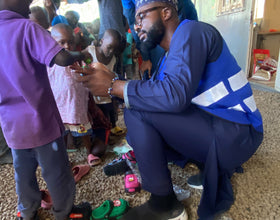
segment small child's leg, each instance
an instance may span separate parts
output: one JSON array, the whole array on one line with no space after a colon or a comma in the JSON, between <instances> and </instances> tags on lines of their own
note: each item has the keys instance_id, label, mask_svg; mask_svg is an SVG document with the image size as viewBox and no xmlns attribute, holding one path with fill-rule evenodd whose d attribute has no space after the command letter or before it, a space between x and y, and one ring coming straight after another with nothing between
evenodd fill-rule
<instances>
[{"instance_id":1,"label":"small child's leg","mask_svg":"<svg viewBox=\"0 0 280 220\"><path fill-rule=\"evenodd\" d=\"M53 203L53 212L56 220L65 220L69 213L70 213L74 203L75 191L75 184L70 164L64 143L63 138L61 137L50 143L40 147L35 148L37 157L39 164L42 168L42 175L45 180L47 184L48 189L51 195Z\"/></svg>"},{"instance_id":2,"label":"small child's leg","mask_svg":"<svg viewBox=\"0 0 280 220\"><path fill-rule=\"evenodd\" d=\"M82 139L83 143L85 146L87 150L87 154L90 154L91 153L92 147L91 136L90 135L89 135L82 136Z\"/></svg>"},{"instance_id":3,"label":"small child's leg","mask_svg":"<svg viewBox=\"0 0 280 220\"><path fill-rule=\"evenodd\" d=\"M12 149L13 161L14 168L15 172L16 192L18 196L18 210L21 214L24 219L32 219L37 211L41 204L41 193L39 189L36 177L36 170L38 166L38 163L35 155L35 151L32 149L28 149L18 150Z\"/></svg>"}]
</instances>

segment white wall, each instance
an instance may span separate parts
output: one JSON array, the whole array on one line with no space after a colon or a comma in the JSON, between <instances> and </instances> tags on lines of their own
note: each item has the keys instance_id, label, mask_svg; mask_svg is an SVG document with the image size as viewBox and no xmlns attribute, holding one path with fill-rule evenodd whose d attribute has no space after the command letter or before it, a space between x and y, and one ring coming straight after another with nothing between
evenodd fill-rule
<instances>
[{"instance_id":1,"label":"white wall","mask_svg":"<svg viewBox=\"0 0 280 220\"><path fill-rule=\"evenodd\" d=\"M248 74L249 71L248 58L251 45L250 38L251 40L251 29L252 27L251 16L253 12L252 9L253 0L244 0L245 10L238 12L233 13L226 15L216 16L216 0L196 0L196 7L198 12L199 20L209 23L216 27L221 33L228 45L232 53L243 70Z\"/></svg>"}]
</instances>

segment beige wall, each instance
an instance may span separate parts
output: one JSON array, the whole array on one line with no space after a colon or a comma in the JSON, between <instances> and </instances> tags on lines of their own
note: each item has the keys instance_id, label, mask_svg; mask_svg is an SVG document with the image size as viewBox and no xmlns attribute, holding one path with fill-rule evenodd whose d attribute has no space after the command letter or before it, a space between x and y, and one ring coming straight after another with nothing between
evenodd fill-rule
<instances>
[{"instance_id":1,"label":"beige wall","mask_svg":"<svg viewBox=\"0 0 280 220\"><path fill-rule=\"evenodd\" d=\"M270 30L268 29L278 29L276 30L280 31L280 0L266 0L265 2L264 15L263 24L262 22L261 30L265 32L268 31Z\"/></svg>"}]
</instances>

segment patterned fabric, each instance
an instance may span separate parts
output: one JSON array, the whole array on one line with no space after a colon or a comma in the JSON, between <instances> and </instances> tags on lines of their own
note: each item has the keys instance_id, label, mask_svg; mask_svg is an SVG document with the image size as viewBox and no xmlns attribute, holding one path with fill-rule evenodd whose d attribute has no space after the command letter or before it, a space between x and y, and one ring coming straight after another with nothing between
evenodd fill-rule
<instances>
[{"instance_id":1,"label":"patterned fabric","mask_svg":"<svg viewBox=\"0 0 280 220\"><path fill-rule=\"evenodd\" d=\"M72 124L87 124L89 121L87 114L88 106L88 97L89 91L80 83L76 81L74 77L75 73L73 73L69 67L62 67L57 65L53 65L55 66L48 68L48 74L50 82L53 92L63 123Z\"/></svg>"},{"instance_id":2,"label":"patterned fabric","mask_svg":"<svg viewBox=\"0 0 280 220\"><path fill-rule=\"evenodd\" d=\"M64 124L65 126L65 133L66 133L70 132L73 137L77 137L84 136L92 134L93 130L92 129L91 123L89 122L86 124L73 125L71 124Z\"/></svg>"},{"instance_id":3,"label":"patterned fabric","mask_svg":"<svg viewBox=\"0 0 280 220\"><path fill-rule=\"evenodd\" d=\"M160 2L169 4L175 8L177 9L178 7L178 0L135 0L136 10L136 11L141 7L148 4L155 2Z\"/></svg>"}]
</instances>

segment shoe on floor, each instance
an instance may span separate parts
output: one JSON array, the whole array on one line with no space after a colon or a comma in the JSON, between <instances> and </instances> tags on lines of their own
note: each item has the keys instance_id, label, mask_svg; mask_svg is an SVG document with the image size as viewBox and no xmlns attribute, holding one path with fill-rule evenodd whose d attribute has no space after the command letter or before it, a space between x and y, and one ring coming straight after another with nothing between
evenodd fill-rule
<instances>
[{"instance_id":1,"label":"shoe on floor","mask_svg":"<svg viewBox=\"0 0 280 220\"><path fill-rule=\"evenodd\" d=\"M101 205L92 211L92 216L91 220L96 219L96 220L115 219L119 219L121 218L123 214L127 212L129 208L129 205L127 201L123 199L118 199L113 201L109 200L104 201Z\"/></svg>"},{"instance_id":2,"label":"shoe on floor","mask_svg":"<svg viewBox=\"0 0 280 220\"><path fill-rule=\"evenodd\" d=\"M121 175L130 170L130 168L127 163L127 159L128 160L132 163L136 163L136 159L133 151L131 150L124 154L118 159L113 160L112 162L108 164L103 168L104 172L107 176Z\"/></svg>"},{"instance_id":3,"label":"shoe on floor","mask_svg":"<svg viewBox=\"0 0 280 220\"><path fill-rule=\"evenodd\" d=\"M126 133L126 130L121 128L117 126L115 127L110 130L112 135L118 136L122 135Z\"/></svg>"},{"instance_id":4,"label":"shoe on floor","mask_svg":"<svg viewBox=\"0 0 280 220\"><path fill-rule=\"evenodd\" d=\"M153 209L149 203L150 199L149 201L140 206L131 209L120 219L123 220L187 220L188 216L183 205L183 204L178 201L173 206L173 208L167 211L160 211Z\"/></svg>"},{"instance_id":5,"label":"shoe on floor","mask_svg":"<svg viewBox=\"0 0 280 220\"><path fill-rule=\"evenodd\" d=\"M203 175L200 171L200 173L192 176L188 178L187 183L191 188L199 189L203 189Z\"/></svg>"},{"instance_id":6,"label":"shoe on floor","mask_svg":"<svg viewBox=\"0 0 280 220\"><path fill-rule=\"evenodd\" d=\"M50 194L47 190L40 190L41 194L41 207L47 210L50 210L53 204L52 201Z\"/></svg>"},{"instance_id":7,"label":"shoe on floor","mask_svg":"<svg viewBox=\"0 0 280 220\"><path fill-rule=\"evenodd\" d=\"M16 220L25 220L23 219L25 218L21 217L21 213L18 211ZM39 216L37 214L37 212L36 212L34 217L31 219L35 220L39 220Z\"/></svg>"},{"instance_id":8,"label":"shoe on floor","mask_svg":"<svg viewBox=\"0 0 280 220\"><path fill-rule=\"evenodd\" d=\"M90 166L88 165L77 165L73 167L72 170L73 175L75 182L76 183L81 180L81 178L87 174L90 170Z\"/></svg>"},{"instance_id":9,"label":"shoe on floor","mask_svg":"<svg viewBox=\"0 0 280 220\"><path fill-rule=\"evenodd\" d=\"M87 159L88 161L89 166L93 167L98 165L102 162L100 157L96 156L92 154L89 154Z\"/></svg>"},{"instance_id":10,"label":"shoe on floor","mask_svg":"<svg viewBox=\"0 0 280 220\"><path fill-rule=\"evenodd\" d=\"M91 218L91 214L92 210L91 205L87 202L83 202L85 203L81 203L78 205L74 205L70 214L69 215L68 220L89 220Z\"/></svg>"},{"instance_id":11,"label":"shoe on floor","mask_svg":"<svg viewBox=\"0 0 280 220\"><path fill-rule=\"evenodd\" d=\"M125 183L125 192L130 193L140 192L141 190L141 185L137 178L137 176L130 170L126 172L125 175L124 179Z\"/></svg>"}]
</instances>

